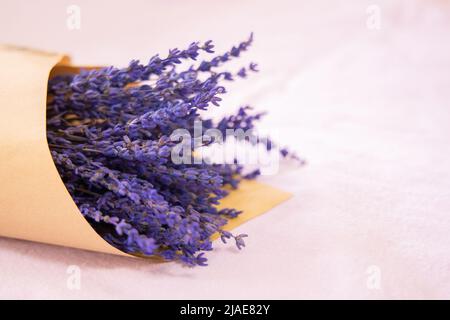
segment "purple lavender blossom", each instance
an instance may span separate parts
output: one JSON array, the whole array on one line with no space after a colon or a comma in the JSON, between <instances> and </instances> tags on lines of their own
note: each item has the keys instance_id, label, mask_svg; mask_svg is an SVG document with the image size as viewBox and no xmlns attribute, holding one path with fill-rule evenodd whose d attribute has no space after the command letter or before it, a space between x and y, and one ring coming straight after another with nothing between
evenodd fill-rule
<instances>
[{"instance_id":1,"label":"purple lavender blossom","mask_svg":"<svg viewBox=\"0 0 450 320\"><path fill-rule=\"evenodd\" d=\"M55 164L67 188L83 215L103 238L112 245L123 251L140 256L158 256L168 260L177 260L189 265L206 265L205 251L212 250L211 236L218 233L224 242L229 239L234 239L238 250L245 246L243 234L236 236L222 229L229 219L238 216L241 212L233 208L219 210L215 207L226 194L225 185L236 189L242 179L252 179L259 175L258 169L243 176L241 164L174 164L170 159L174 143L168 138L174 130L180 128L191 130L195 120L201 119L198 110L206 110L212 105L218 106L225 91L221 81L231 81L236 77L247 78L250 72L257 72L257 65L253 63L235 73L216 70L226 62L241 55L249 47L253 40L252 36L229 51L181 70L177 67L183 61L196 61L200 53L212 54L214 46L211 41L191 43L186 50L172 49L165 58L153 56L146 65L134 59L125 69L111 67L54 77L49 81L47 111L47 138ZM209 120L204 121L207 127L221 130L240 128L251 129L262 116L262 112L250 116L248 107L243 107L233 116L227 117L217 123ZM282 154L289 154L283 149Z\"/></svg>"}]
</instances>

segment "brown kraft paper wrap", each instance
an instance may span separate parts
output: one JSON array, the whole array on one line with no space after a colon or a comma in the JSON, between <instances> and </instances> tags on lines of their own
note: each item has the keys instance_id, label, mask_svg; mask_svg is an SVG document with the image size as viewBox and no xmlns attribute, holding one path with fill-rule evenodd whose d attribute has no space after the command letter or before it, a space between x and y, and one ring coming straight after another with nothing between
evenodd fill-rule
<instances>
[{"instance_id":1,"label":"brown kraft paper wrap","mask_svg":"<svg viewBox=\"0 0 450 320\"><path fill-rule=\"evenodd\" d=\"M47 85L50 73L59 73L76 68L69 65L70 60L67 56L22 48L0 45L0 227L0 236L15 238L89 250L99 252L130 256L111 246L98 235L81 214L61 180L51 156L46 138L46 111ZM253 181L247 181L242 183L239 189L230 193L222 202L221 206L234 208L245 211L240 217L231 220L225 229L229 230L246 221L263 213L289 198L290 194L272 187Z\"/></svg>"}]
</instances>

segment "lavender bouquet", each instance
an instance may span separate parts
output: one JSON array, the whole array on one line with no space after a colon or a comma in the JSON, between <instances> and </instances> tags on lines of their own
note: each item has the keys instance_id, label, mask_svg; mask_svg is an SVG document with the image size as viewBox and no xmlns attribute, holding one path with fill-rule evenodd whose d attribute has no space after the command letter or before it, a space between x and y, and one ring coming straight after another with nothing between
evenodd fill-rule
<instances>
[{"instance_id":1,"label":"lavender bouquet","mask_svg":"<svg viewBox=\"0 0 450 320\"><path fill-rule=\"evenodd\" d=\"M211 236L218 233L224 242L232 238L239 249L245 246L245 234L235 235L222 229L228 220L240 214L235 208L217 209L220 199L226 196L229 188L237 188L241 179L254 179L259 173L258 169L243 175L243 167L236 162L231 164L215 164L205 160L197 161L194 154L181 163L172 160L174 156L182 156L172 135L177 129L192 131L200 119L202 129L216 129L224 133L228 129L244 128L251 129L263 113L252 114L249 107L240 108L236 114L216 122L199 113L213 105L218 106L225 89L220 83L238 78L246 78L248 73L258 71L254 62L235 73L217 70L225 63L238 57L253 41L251 37L225 53L180 69L182 62L195 61L201 52L213 54L213 45L211 41L203 43L194 42L185 50L172 49L166 58L152 57L147 65L134 60L124 69L110 67L56 76L49 80L47 110L47 138L53 159L64 183L81 212L93 227L108 243L125 252L140 256L157 256L169 260L177 260L189 265L206 265L205 251L212 250ZM273 143L265 138L267 149L273 148ZM289 154L286 149L281 149L283 157ZM191 146L198 147L198 141ZM211 141L199 144L215 143Z\"/></svg>"}]
</instances>

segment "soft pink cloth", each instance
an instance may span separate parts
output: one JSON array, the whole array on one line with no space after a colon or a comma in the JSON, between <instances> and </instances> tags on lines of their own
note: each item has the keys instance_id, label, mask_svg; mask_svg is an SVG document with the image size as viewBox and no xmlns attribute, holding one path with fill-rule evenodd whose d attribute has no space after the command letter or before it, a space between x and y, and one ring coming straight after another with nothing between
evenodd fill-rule
<instances>
[{"instance_id":1,"label":"soft pink cloth","mask_svg":"<svg viewBox=\"0 0 450 320\"><path fill-rule=\"evenodd\" d=\"M194 40L215 39L220 52L255 31L255 45L243 60L260 62L261 73L230 87L230 96L223 102L229 112L240 104L249 103L270 112L262 127L276 132L280 140L300 152L309 162L302 170L285 163L278 175L263 177L264 181L293 192L296 197L237 229L248 234L247 247L242 252L217 242L215 251L208 254L209 267L189 269L174 263L155 263L9 239L0 238L0 297L5 298L378 298L450 298L450 90L450 43L447 38L450 25L450 5L444 1L376 1L377 8L369 1L131 1L122 2L77 0L82 15L81 30L68 31L65 24L66 10L64 2L2 0L0 14L0 41L67 52L79 63L94 64L114 63L123 65L132 58L147 58L157 52L166 53L169 47L185 45ZM69 265L79 266L81 273L80 290L70 290L67 285ZM366 23L379 8L380 30Z\"/></svg>"}]
</instances>

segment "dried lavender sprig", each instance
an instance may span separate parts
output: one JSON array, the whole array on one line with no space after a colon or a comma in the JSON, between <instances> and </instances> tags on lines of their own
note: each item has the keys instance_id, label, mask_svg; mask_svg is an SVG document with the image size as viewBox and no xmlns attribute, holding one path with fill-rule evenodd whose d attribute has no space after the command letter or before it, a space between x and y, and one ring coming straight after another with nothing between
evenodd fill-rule
<instances>
[{"instance_id":1,"label":"dried lavender sprig","mask_svg":"<svg viewBox=\"0 0 450 320\"><path fill-rule=\"evenodd\" d=\"M153 57L146 66L133 60L127 68L120 69L111 67L56 77L50 81L47 113L48 117L48 140L56 166L66 186L85 217L108 242L126 252L139 255L160 256L169 260L178 260L190 265L206 265L202 252L212 250L211 236L218 232L224 239L234 239L239 249L245 246L243 239L246 235L234 235L221 229L229 218L235 217L241 212L232 208L219 210L215 207L228 192L222 188L227 185L236 188L242 179L252 179L259 174L258 169L243 176L241 164L175 164L168 160L174 145L168 137L175 128L182 128L192 131L195 120L201 119L198 110L206 110L210 104L219 106L220 96L226 91L220 82L234 79L233 73L215 69L246 50L254 39L250 38L224 54L202 61L198 67L193 66L178 72L177 65L183 60L195 60L200 52L212 53L213 44L209 41L203 44L193 43L185 50L172 49L166 58ZM227 124L205 121L206 126L222 129L242 127L242 123L251 128L260 117L249 115L245 112L233 118L228 118ZM244 79L249 71L258 71L254 63L242 69L235 75ZM200 74L206 75L201 81Z\"/></svg>"}]
</instances>

